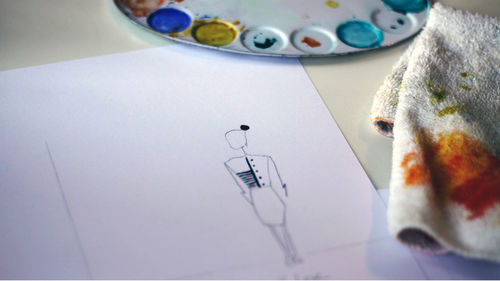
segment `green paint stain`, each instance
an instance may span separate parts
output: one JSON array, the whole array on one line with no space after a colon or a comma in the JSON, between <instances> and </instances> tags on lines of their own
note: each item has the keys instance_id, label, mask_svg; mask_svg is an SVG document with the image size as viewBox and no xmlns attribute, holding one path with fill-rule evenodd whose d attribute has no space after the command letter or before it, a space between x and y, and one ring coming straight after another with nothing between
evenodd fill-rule
<instances>
[{"instance_id":1,"label":"green paint stain","mask_svg":"<svg viewBox=\"0 0 500 281\"><path fill-rule=\"evenodd\" d=\"M446 115L458 113L461 109L461 107L457 105L453 106L449 106L439 111L438 114L439 117L442 117Z\"/></svg>"},{"instance_id":2,"label":"green paint stain","mask_svg":"<svg viewBox=\"0 0 500 281\"><path fill-rule=\"evenodd\" d=\"M463 85L459 84L458 86L463 89L467 91L468 91L472 90L472 88L465 85Z\"/></svg>"},{"instance_id":3,"label":"green paint stain","mask_svg":"<svg viewBox=\"0 0 500 281\"><path fill-rule=\"evenodd\" d=\"M460 75L461 77L466 78L471 78L475 77L473 75L466 72L461 72Z\"/></svg>"},{"instance_id":4,"label":"green paint stain","mask_svg":"<svg viewBox=\"0 0 500 281\"><path fill-rule=\"evenodd\" d=\"M440 103L444 101L447 97L449 94L449 92L442 88L434 85L429 81L425 82L427 89L431 94L431 104Z\"/></svg>"}]
</instances>

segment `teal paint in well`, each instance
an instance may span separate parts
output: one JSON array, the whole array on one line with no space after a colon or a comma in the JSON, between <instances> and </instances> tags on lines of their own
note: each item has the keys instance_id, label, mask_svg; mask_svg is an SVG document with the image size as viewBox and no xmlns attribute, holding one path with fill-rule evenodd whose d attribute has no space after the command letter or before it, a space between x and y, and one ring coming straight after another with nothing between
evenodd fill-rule
<instances>
[{"instance_id":1,"label":"teal paint in well","mask_svg":"<svg viewBox=\"0 0 500 281\"><path fill-rule=\"evenodd\" d=\"M384 4L394 11L402 13L418 13L423 11L428 8L429 2L428 0L382 0Z\"/></svg>"},{"instance_id":2,"label":"teal paint in well","mask_svg":"<svg viewBox=\"0 0 500 281\"><path fill-rule=\"evenodd\" d=\"M275 38L265 38L265 40L264 42L260 42L256 40L259 38L254 37L254 46L261 49L267 49L273 46L278 40Z\"/></svg>"},{"instance_id":3,"label":"teal paint in well","mask_svg":"<svg viewBox=\"0 0 500 281\"><path fill-rule=\"evenodd\" d=\"M185 12L181 10L173 8L162 8L155 11L149 15L147 21L149 26L155 30L162 33L171 33L180 32L186 30L191 25L192 21L191 16Z\"/></svg>"},{"instance_id":4,"label":"teal paint in well","mask_svg":"<svg viewBox=\"0 0 500 281\"><path fill-rule=\"evenodd\" d=\"M358 48L372 48L380 46L384 39L384 35L382 31L377 28L373 25L367 22L357 20L353 20L342 24L337 28L337 35L340 40L346 44L353 47Z\"/></svg>"}]
</instances>

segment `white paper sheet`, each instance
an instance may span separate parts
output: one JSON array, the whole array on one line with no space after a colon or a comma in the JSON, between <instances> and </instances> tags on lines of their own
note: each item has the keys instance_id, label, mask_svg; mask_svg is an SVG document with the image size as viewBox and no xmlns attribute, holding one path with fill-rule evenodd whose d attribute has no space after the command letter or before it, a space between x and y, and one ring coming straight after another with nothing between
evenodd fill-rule
<instances>
[{"instance_id":1,"label":"white paper sheet","mask_svg":"<svg viewBox=\"0 0 500 281\"><path fill-rule=\"evenodd\" d=\"M8 71L0 74L0 278L81 278L155 279L184 278L297 278L418 279L426 277L411 254L387 235L384 204L374 189L304 71L297 60L260 58L220 53L183 46L161 48ZM246 153L274 161L288 193L276 179L272 184L274 189L243 186L244 194L224 164L227 160L245 155L243 151L230 148L225 135L230 129L246 136ZM282 220L281 224L262 217L264 213ZM265 179L258 180L257 168L251 168L257 181L262 185ZM258 207L277 198L282 204L269 203L266 207ZM242 124L250 126L248 131L238 131ZM252 193L253 205L246 201Z\"/></svg>"}]
</instances>

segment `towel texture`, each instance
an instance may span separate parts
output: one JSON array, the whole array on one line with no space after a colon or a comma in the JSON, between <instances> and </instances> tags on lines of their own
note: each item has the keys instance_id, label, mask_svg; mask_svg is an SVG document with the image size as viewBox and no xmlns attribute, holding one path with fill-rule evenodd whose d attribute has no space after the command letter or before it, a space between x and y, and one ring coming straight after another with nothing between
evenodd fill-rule
<instances>
[{"instance_id":1,"label":"towel texture","mask_svg":"<svg viewBox=\"0 0 500 281\"><path fill-rule=\"evenodd\" d=\"M370 119L380 133L394 137L392 170L388 216L391 234L408 246L432 253L442 253L450 251L466 256L500 262L500 38L500 24L498 19L462 11L436 3L431 10L426 26L397 63L375 96Z\"/></svg>"}]
</instances>

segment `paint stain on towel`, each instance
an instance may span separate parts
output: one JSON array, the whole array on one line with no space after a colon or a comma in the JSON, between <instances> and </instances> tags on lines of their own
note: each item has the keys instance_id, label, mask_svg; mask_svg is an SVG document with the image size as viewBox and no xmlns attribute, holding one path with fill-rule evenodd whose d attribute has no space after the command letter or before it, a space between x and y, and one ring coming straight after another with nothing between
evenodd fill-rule
<instances>
[{"instance_id":1,"label":"paint stain on towel","mask_svg":"<svg viewBox=\"0 0 500 281\"><path fill-rule=\"evenodd\" d=\"M426 185L431 185L435 193L446 200L450 200L466 208L469 212L468 220L472 220L483 217L488 209L500 204L500 159L492 153L484 143L462 132L456 131L449 134L439 134L436 141L429 133L423 131L418 134L417 142L423 153L412 152L408 153L400 164L404 170L405 182L407 186Z\"/></svg>"},{"instance_id":2,"label":"paint stain on towel","mask_svg":"<svg viewBox=\"0 0 500 281\"><path fill-rule=\"evenodd\" d=\"M443 117L447 115L459 113L461 111L461 107L459 105L455 105L453 106L448 106L438 112L438 115L439 117Z\"/></svg>"},{"instance_id":3,"label":"paint stain on towel","mask_svg":"<svg viewBox=\"0 0 500 281\"><path fill-rule=\"evenodd\" d=\"M334 9L338 8L341 5L338 2L330 0L331 1L326 1L325 4L330 7Z\"/></svg>"},{"instance_id":4,"label":"paint stain on towel","mask_svg":"<svg viewBox=\"0 0 500 281\"><path fill-rule=\"evenodd\" d=\"M415 152L407 153L401 163L401 167L405 169L404 170L405 182L406 186L423 185L429 182L430 177L429 172L425 165L422 164L423 160L422 155Z\"/></svg>"},{"instance_id":5,"label":"paint stain on towel","mask_svg":"<svg viewBox=\"0 0 500 281\"><path fill-rule=\"evenodd\" d=\"M474 78L474 77L473 75L466 72L461 72L460 75L461 77L466 78Z\"/></svg>"},{"instance_id":6,"label":"paint stain on towel","mask_svg":"<svg viewBox=\"0 0 500 281\"><path fill-rule=\"evenodd\" d=\"M448 97L449 93L448 91L441 87L436 85L429 81L425 82L428 92L432 95L430 96L431 102L431 104L440 103L442 102Z\"/></svg>"},{"instance_id":7,"label":"paint stain on towel","mask_svg":"<svg viewBox=\"0 0 500 281\"><path fill-rule=\"evenodd\" d=\"M472 88L466 85L459 84L458 86L462 89L468 91L472 90Z\"/></svg>"}]
</instances>

